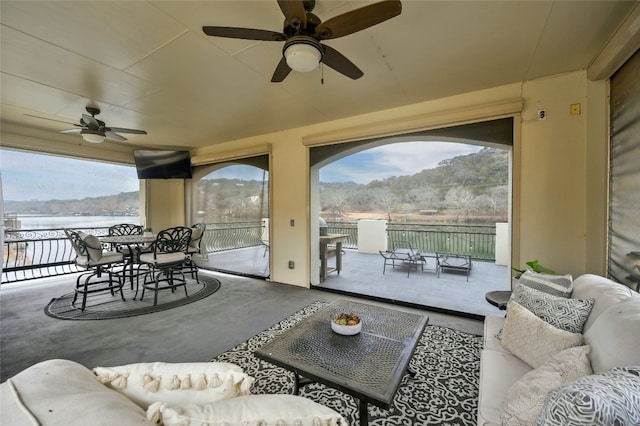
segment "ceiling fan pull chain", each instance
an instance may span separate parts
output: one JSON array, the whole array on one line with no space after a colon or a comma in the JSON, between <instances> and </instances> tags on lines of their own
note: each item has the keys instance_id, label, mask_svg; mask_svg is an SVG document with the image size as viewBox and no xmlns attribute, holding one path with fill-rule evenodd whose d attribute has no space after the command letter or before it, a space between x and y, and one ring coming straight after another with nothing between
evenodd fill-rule
<instances>
[{"instance_id":1,"label":"ceiling fan pull chain","mask_svg":"<svg viewBox=\"0 0 640 426\"><path fill-rule=\"evenodd\" d=\"M321 62L320 64L321 74L321 85L324 85L324 63Z\"/></svg>"}]
</instances>

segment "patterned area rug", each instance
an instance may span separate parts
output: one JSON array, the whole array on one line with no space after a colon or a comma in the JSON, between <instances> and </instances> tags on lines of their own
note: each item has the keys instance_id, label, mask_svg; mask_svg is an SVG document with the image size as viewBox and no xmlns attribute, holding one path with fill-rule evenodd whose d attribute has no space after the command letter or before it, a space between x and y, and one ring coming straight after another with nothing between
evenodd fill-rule
<instances>
[{"instance_id":1,"label":"patterned area rug","mask_svg":"<svg viewBox=\"0 0 640 426\"><path fill-rule=\"evenodd\" d=\"M153 292L147 291L143 300L139 300L141 295L141 289L137 299L133 300L135 293L127 284L123 289L125 299L124 303L118 293L114 297L108 292L101 292L88 295L86 309L81 311L81 295L79 295L75 307L71 303L74 296L73 292L51 300L44 310L47 315L54 318L66 320L100 320L129 317L162 311L174 308L198 301L211 295L217 291L221 285L220 281L212 277L200 277L198 282L193 279L187 279L187 297L183 287L178 287L175 292L168 290L163 290L158 293L158 304L153 307ZM70 287L75 286L75 280Z\"/></svg>"},{"instance_id":2,"label":"patterned area rug","mask_svg":"<svg viewBox=\"0 0 640 426\"><path fill-rule=\"evenodd\" d=\"M419 342L409 367L417 373L415 377L405 375L390 410L384 410L369 404L369 424L378 426L403 425L476 425L479 381L480 352L483 338L438 326L427 326ZM256 358L252 353L257 349L310 314L327 305L328 303L317 301L232 349L216 357L213 361L223 361L235 363L256 379L251 391L256 394L293 393L294 385L293 373ZM321 384L313 383L301 389L299 394L339 411L352 426L358 424L358 410L357 399Z\"/></svg>"}]
</instances>

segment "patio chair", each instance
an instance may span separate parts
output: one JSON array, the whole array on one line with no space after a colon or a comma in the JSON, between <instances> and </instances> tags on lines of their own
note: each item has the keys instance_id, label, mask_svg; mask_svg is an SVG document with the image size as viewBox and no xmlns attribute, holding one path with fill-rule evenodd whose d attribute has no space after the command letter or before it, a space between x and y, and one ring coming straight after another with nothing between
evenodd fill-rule
<instances>
[{"instance_id":1,"label":"patio chair","mask_svg":"<svg viewBox=\"0 0 640 426\"><path fill-rule=\"evenodd\" d=\"M194 259L195 256L202 254L201 244L206 228L206 224L202 223L195 223L191 228L192 232L190 241L188 246L186 259L185 260L185 268L189 270L192 277L198 281L198 267Z\"/></svg>"},{"instance_id":2,"label":"patio chair","mask_svg":"<svg viewBox=\"0 0 640 426\"><path fill-rule=\"evenodd\" d=\"M125 258L125 263L130 265L132 273L133 274L133 264L138 263L140 254L144 252L150 252L150 248L142 245L112 244L111 246L111 250L121 252ZM141 235L143 234L143 226L132 224L124 223L111 226L108 230L108 236L118 236ZM132 280L131 285L133 291L133 282Z\"/></svg>"},{"instance_id":3,"label":"patio chair","mask_svg":"<svg viewBox=\"0 0 640 426\"><path fill-rule=\"evenodd\" d=\"M79 275L76 281L74 298L71 304L75 306L77 300L78 294L82 294L82 299L81 310L84 311L86 306L88 294L92 293L109 291L113 295L119 291L123 301L125 301L122 289L124 282L123 278L119 274L115 272L113 268L118 265L123 264L124 256L121 252L108 251L108 252L103 251L102 245L96 236L66 229L64 231L71 242L76 254L75 262L78 267L88 271ZM107 279L102 279L104 273L107 275ZM94 277L99 279L92 280Z\"/></svg>"},{"instance_id":4,"label":"patio chair","mask_svg":"<svg viewBox=\"0 0 640 426\"><path fill-rule=\"evenodd\" d=\"M149 266L149 270L144 277L143 288L140 300L143 300L146 288L154 292L154 307L157 303L159 290L171 289L173 293L178 286L183 286L185 291L185 295L188 296L186 285L186 278L183 271L184 266L192 233L192 229L187 227L174 227L159 232L155 240L152 244L152 252L148 253L144 253L140 255L140 264Z\"/></svg>"},{"instance_id":5,"label":"patio chair","mask_svg":"<svg viewBox=\"0 0 640 426\"><path fill-rule=\"evenodd\" d=\"M384 259L383 274L386 272L386 266L390 265L394 270L396 266L401 266L407 268L407 277L409 277L411 269L418 268L418 264L422 269L424 266L424 261L412 247L408 241L398 241L393 244L393 251L378 251Z\"/></svg>"},{"instance_id":6,"label":"patio chair","mask_svg":"<svg viewBox=\"0 0 640 426\"><path fill-rule=\"evenodd\" d=\"M461 254L448 254L438 253L437 273L437 277L440 278L440 272L450 271L461 272L465 272L467 282L469 281L469 277L473 264L470 256Z\"/></svg>"}]
</instances>

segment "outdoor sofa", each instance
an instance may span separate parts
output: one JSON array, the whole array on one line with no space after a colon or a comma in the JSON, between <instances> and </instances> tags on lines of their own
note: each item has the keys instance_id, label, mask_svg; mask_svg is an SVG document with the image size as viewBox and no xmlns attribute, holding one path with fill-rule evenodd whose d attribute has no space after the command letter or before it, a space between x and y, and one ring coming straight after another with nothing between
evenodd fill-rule
<instances>
[{"instance_id":1,"label":"outdoor sofa","mask_svg":"<svg viewBox=\"0 0 640 426\"><path fill-rule=\"evenodd\" d=\"M585 274L572 281L570 276L550 276L527 271L519 279L507 307L506 317L487 316L484 325L484 348L481 354L478 425L595 425L640 425L640 295L628 287L597 275Z\"/></svg>"}]
</instances>

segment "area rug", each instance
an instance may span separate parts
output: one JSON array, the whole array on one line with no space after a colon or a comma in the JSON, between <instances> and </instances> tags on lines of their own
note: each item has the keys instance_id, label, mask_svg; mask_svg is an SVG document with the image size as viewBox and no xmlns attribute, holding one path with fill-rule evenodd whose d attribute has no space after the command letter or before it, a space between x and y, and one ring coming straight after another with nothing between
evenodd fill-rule
<instances>
[{"instance_id":1,"label":"area rug","mask_svg":"<svg viewBox=\"0 0 640 426\"><path fill-rule=\"evenodd\" d=\"M410 369L416 372L415 377L405 375L390 410L384 410L369 404L369 424L381 426L398 425L476 425L479 382L480 353L483 338L444 327L428 325L422 335L410 364ZM231 362L243 367L245 372L256 379L250 391L255 394L294 393L294 374L253 356L254 351L307 316L328 304L319 300L217 357L213 360ZM353 397L321 384L313 383L302 388L299 394L341 412L350 425L358 424L358 403Z\"/></svg>"},{"instance_id":2,"label":"area rug","mask_svg":"<svg viewBox=\"0 0 640 426\"><path fill-rule=\"evenodd\" d=\"M74 292L69 293L51 300L44 310L47 315L54 318L65 320L102 320L137 316L171 309L201 300L215 293L221 286L220 281L212 277L201 277L198 282L193 279L187 279L187 288L188 296L185 296L184 288L180 287L174 292L167 290L160 291L158 295L158 304L153 307L154 293L146 290L144 299L140 301L141 289L137 300L132 300L136 293L125 284L124 291L125 302L123 302L119 294L113 296L108 292L93 293L88 295L86 309L81 311L81 295L79 295L75 307L72 303ZM69 287L75 286L74 281Z\"/></svg>"}]
</instances>

